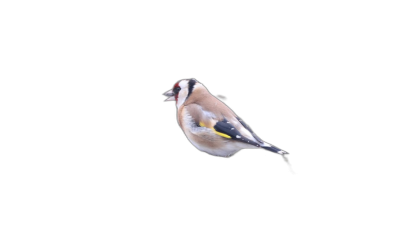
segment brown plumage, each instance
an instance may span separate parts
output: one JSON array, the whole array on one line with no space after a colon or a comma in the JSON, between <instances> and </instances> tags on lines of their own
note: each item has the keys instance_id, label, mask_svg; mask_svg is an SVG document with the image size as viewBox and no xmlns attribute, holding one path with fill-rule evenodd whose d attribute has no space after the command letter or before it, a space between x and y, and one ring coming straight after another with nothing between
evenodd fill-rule
<instances>
[{"instance_id":1,"label":"brown plumage","mask_svg":"<svg viewBox=\"0 0 400 225\"><path fill-rule=\"evenodd\" d=\"M200 150L213 155L228 157L245 148L263 148L279 154L286 154L288 153L260 139L231 109L218 99L211 94L202 84L193 79L190 80L182 80L175 84L173 89L164 94L169 97L166 101L176 100L178 119L178 123L191 143Z\"/></svg>"}]
</instances>

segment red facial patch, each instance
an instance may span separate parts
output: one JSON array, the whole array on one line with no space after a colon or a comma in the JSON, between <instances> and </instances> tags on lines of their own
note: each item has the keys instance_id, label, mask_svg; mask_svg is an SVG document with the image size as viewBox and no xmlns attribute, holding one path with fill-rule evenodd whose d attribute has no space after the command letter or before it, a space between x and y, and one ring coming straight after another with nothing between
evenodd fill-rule
<instances>
[{"instance_id":1,"label":"red facial patch","mask_svg":"<svg viewBox=\"0 0 400 225\"><path fill-rule=\"evenodd\" d=\"M177 82L174 86L173 88L179 87L179 82Z\"/></svg>"},{"instance_id":2,"label":"red facial patch","mask_svg":"<svg viewBox=\"0 0 400 225\"><path fill-rule=\"evenodd\" d=\"M177 105L178 96L179 96L179 92L175 94L175 99ZM179 82L178 82L174 85L173 89L174 91L174 89L179 87Z\"/></svg>"}]
</instances>

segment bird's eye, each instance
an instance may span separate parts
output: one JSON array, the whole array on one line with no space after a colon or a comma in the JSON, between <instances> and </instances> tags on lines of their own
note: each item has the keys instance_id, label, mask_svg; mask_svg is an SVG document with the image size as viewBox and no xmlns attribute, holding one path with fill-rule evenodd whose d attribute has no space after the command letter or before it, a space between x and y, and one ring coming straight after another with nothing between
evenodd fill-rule
<instances>
[{"instance_id":1,"label":"bird's eye","mask_svg":"<svg viewBox=\"0 0 400 225\"><path fill-rule=\"evenodd\" d=\"M175 87L173 90L174 93L177 94L178 94L181 89L180 87Z\"/></svg>"}]
</instances>

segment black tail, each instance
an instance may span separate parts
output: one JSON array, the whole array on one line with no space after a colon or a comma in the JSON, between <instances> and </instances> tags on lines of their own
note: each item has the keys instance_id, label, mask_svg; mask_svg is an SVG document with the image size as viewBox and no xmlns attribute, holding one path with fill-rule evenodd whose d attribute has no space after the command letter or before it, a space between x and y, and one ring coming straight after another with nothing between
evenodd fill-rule
<instances>
[{"instance_id":1,"label":"black tail","mask_svg":"<svg viewBox=\"0 0 400 225\"><path fill-rule=\"evenodd\" d=\"M273 153L282 155L286 154L290 154L286 152L281 149L276 147L272 145L268 147L267 146L263 146L259 147Z\"/></svg>"}]
</instances>

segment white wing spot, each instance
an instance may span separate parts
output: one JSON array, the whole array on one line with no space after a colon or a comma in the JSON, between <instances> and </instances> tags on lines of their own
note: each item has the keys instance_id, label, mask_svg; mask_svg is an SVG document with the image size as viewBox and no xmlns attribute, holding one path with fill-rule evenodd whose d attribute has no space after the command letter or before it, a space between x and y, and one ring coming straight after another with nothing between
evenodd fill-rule
<instances>
[{"instance_id":1,"label":"white wing spot","mask_svg":"<svg viewBox=\"0 0 400 225\"><path fill-rule=\"evenodd\" d=\"M272 146L268 143L264 142L264 144L263 142L264 146L270 147Z\"/></svg>"},{"instance_id":2,"label":"white wing spot","mask_svg":"<svg viewBox=\"0 0 400 225\"><path fill-rule=\"evenodd\" d=\"M241 136L237 135L236 138L241 138Z\"/></svg>"},{"instance_id":3,"label":"white wing spot","mask_svg":"<svg viewBox=\"0 0 400 225\"><path fill-rule=\"evenodd\" d=\"M234 130L234 128L231 128L231 130Z\"/></svg>"}]
</instances>

